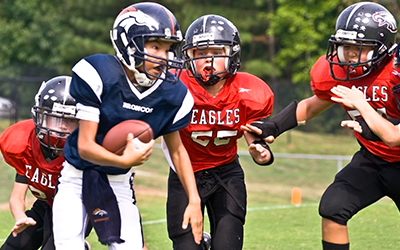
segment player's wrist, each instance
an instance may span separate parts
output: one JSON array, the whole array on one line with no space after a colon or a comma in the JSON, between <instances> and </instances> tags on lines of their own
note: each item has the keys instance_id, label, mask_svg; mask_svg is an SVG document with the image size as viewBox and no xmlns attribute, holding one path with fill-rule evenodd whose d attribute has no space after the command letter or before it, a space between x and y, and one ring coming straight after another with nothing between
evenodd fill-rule
<instances>
[{"instance_id":1,"label":"player's wrist","mask_svg":"<svg viewBox=\"0 0 400 250\"><path fill-rule=\"evenodd\" d=\"M267 143L263 140L257 140L253 141L253 144L258 144L260 145L269 151L270 155L269 160L264 161L260 162L258 161L253 157L252 157L254 162L259 165L265 166L267 165L271 165L274 161L274 156L272 152L272 151Z\"/></svg>"}]
</instances>

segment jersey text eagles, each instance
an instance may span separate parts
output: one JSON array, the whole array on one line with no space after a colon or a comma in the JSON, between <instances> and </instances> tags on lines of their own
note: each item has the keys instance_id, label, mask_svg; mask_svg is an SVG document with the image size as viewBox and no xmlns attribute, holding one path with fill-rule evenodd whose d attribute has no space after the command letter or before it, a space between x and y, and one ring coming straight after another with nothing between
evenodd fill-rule
<instances>
[{"instance_id":1,"label":"jersey text eagles","mask_svg":"<svg viewBox=\"0 0 400 250\"><path fill-rule=\"evenodd\" d=\"M207 110L209 111L203 109L201 110L197 109L193 109L192 111L192 115L190 123L193 124L200 124L205 125L207 124L212 125L216 124L221 125L230 125L240 123L239 108L232 110Z\"/></svg>"}]
</instances>

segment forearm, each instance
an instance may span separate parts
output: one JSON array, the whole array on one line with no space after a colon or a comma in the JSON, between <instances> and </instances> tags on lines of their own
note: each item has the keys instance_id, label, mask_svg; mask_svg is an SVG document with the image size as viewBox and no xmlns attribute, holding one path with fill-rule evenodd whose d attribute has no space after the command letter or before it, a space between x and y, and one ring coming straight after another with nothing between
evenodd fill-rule
<instances>
[{"instance_id":1,"label":"forearm","mask_svg":"<svg viewBox=\"0 0 400 250\"><path fill-rule=\"evenodd\" d=\"M200 199L198 194L197 187L190 159L185 149L182 145L175 151L171 158L176 169L176 172L181 183L185 190L187 194L189 199L189 203L196 204L200 204Z\"/></svg>"},{"instance_id":2,"label":"forearm","mask_svg":"<svg viewBox=\"0 0 400 250\"><path fill-rule=\"evenodd\" d=\"M22 218L27 217L25 213L25 205L24 201L18 200L19 201L13 200L12 202L10 198L10 210L13 216L15 221L17 221Z\"/></svg>"},{"instance_id":3,"label":"forearm","mask_svg":"<svg viewBox=\"0 0 400 250\"><path fill-rule=\"evenodd\" d=\"M377 135L383 142L389 146L396 146L400 145L400 133L398 125L394 125L389 121L376 112L367 102L360 102L355 104L355 106L373 133Z\"/></svg>"},{"instance_id":4,"label":"forearm","mask_svg":"<svg viewBox=\"0 0 400 250\"><path fill-rule=\"evenodd\" d=\"M88 161L99 165L106 166L112 166L125 169L142 164L149 157L151 153L151 149L154 144L154 140L144 145L137 149L132 142L133 138L133 134L128 134L126 142L125 148L122 155L118 155L111 152L107 150L95 141L96 135L98 128L98 124L94 122L81 120L80 124L78 142L78 150L80 157Z\"/></svg>"},{"instance_id":5,"label":"forearm","mask_svg":"<svg viewBox=\"0 0 400 250\"><path fill-rule=\"evenodd\" d=\"M105 149L105 148L94 142L89 143L87 141L86 143L82 143L78 144L79 153L81 157L87 161L100 165L105 166L112 166L122 168L132 167L130 166L125 166L123 161L122 163L121 158L121 157Z\"/></svg>"},{"instance_id":6,"label":"forearm","mask_svg":"<svg viewBox=\"0 0 400 250\"><path fill-rule=\"evenodd\" d=\"M20 220L19 219L27 217L25 213L25 199L28 186L27 184L17 183L17 181L14 185L14 188L10 197L9 206L10 206L10 210L15 220L16 221Z\"/></svg>"},{"instance_id":7,"label":"forearm","mask_svg":"<svg viewBox=\"0 0 400 250\"><path fill-rule=\"evenodd\" d=\"M296 113L298 123L300 124L313 118L332 106L334 104L330 102L322 99L321 99L316 96L311 97L303 100L298 103Z\"/></svg>"}]
</instances>

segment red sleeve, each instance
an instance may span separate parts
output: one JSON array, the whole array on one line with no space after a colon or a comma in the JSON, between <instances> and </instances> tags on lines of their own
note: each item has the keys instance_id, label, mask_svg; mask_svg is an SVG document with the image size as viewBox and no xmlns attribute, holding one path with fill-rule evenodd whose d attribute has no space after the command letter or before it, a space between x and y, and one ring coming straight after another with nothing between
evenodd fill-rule
<instances>
[{"instance_id":1,"label":"red sleeve","mask_svg":"<svg viewBox=\"0 0 400 250\"><path fill-rule=\"evenodd\" d=\"M31 135L34 131L34 124L32 120L27 120L16 123L4 130L0 137L0 149L3 156L4 161L11 166L14 167L19 175L25 175L25 164L23 160L25 157L26 152L31 152L31 147L29 141Z\"/></svg>"},{"instance_id":2,"label":"red sleeve","mask_svg":"<svg viewBox=\"0 0 400 250\"><path fill-rule=\"evenodd\" d=\"M241 100L246 108L247 119L246 122L249 123L270 116L273 110L274 98L274 94L266 82L255 76L247 73L239 72L234 80L238 83L238 90L237 90L240 95Z\"/></svg>"}]
</instances>

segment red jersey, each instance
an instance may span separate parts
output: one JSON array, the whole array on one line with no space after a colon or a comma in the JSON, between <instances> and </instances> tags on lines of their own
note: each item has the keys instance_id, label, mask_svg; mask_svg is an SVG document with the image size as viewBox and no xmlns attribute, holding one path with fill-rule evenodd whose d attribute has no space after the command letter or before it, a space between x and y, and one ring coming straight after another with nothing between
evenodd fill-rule
<instances>
[{"instance_id":1,"label":"red jersey","mask_svg":"<svg viewBox=\"0 0 400 250\"><path fill-rule=\"evenodd\" d=\"M33 120L26 120L17 123L4 130L0 137L0 148L5 162L14 167L18 175L26 176L29 188L34 196L39 199L45 201L50 205L52 205L56 187L58 176L62 168L62 164L65 158L61 156L49 162L46 161L41 151L40 144L37 140L34 129L35 128Z\"/></svg>"},{"instance_id":2,"label":"red jersey","mask_svg":"<svg viewBox=\"0 0 400 250\"><path fill-rule=\"evenodd\" d=\"M237 153L237 140L244 134L239 126L267 117L272 113L274 97L273 93L267 84L260 79L250 74L239 72L233 77L227 79L225 84L217 96L213 97L193 78L189 77L185 70L180 77L191 93L194 99L194 104L189 125L180 131L181 138L191 160L194 172L212 168L232 162L235 158Z\"/></svg>"},{"instance_id":3,"label":"red jersey","mask_svg":"<svg viewBox=\"0 0 400 250\"><path fill-rule=\"evenodd\" d=\"M338 85L342 85L350 88L354 86L363 92L366 99L371 106L379 113L385 117L400 118L400 113L393 95L391 88L395 85L400 82L399 71L392 66L394 62L390 61L383 69L373 71L368 75L358 80L344 81L338 81L333 79L329 73L329 64L325 58L326 57L322 55L314 65L311 71L311 86L315 95L321 99L333 102L330 98L335 95L330 91L331 88ZM390 147L382 142L369 141L363 138L358 132L353 132L362 145L375 155L389 162L400 162L400 146L394 147ZM356 110L351 109L341 104L340 105L344 108L351 119L356 119L360 117L360 113ZM341 78L345 76L345 72L341 67L335 66L334 69L337 76Z\"/></svg>"}]
</instances>

